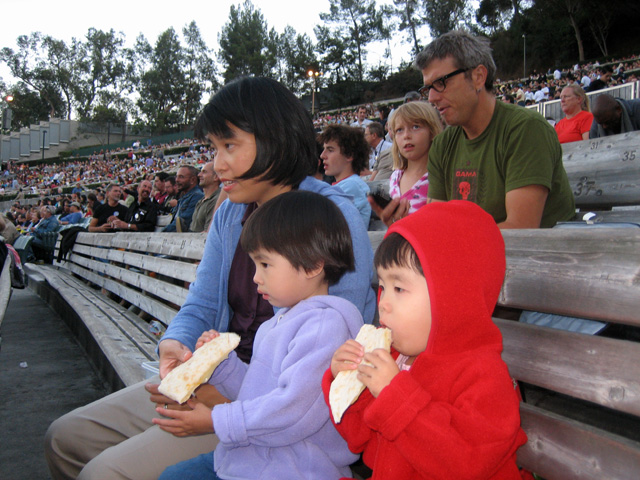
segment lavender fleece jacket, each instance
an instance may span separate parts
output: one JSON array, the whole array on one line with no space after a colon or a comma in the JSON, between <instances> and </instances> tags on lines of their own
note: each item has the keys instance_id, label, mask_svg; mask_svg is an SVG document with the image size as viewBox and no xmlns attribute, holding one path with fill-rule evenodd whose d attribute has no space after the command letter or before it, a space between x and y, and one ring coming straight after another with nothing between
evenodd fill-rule
<instances>
[{"instance_id":1,"label":"lavender fleece jacket","mask_svg":"<svg viewBox=\"0 0 640 480\"><path fill-rule=\"evenodd\" d=\"M336 349L348 339L356 336L363 323L357 307L342 298L329 296L316 296L299 303L290 309L282 309L258 329L254 344L254 352L249 366L238 359L234 352L215 371L209 382L215 385L222 394L235 401L215 406L212 412L213 425L220 441L214 453L214 465L217 475L223 479L306 479L331 480L350 475L349 465L358 458L348 450L346 443L337 432L329 418L330 412L324 401L321 385L322 377Z\"/></svg>"},{"instance_id":2,"label":"lavender fleece jacket","mask_svg":"<svg viewBox=\"0 0 640 480\"><path fill-rule=\"evenodd\" d=\"M241 220L246 209L246 204L235 204L225 200L216 212L208 234L202 259L197 271L196 280L191 284L187 298L180 310L169 326L162 339L176 339L193 351L198 338L204 331L212 329L222 332L227 332L232 313L228 303L228 280L230 268L242 229ZM337 285L330 287L329 294L347 299L357 307L367 324L373 321L376 305L375 293L371 286L373 278L373 253L369 239L359 213L348 196L338 189L308 176L300 185L299 189L319 193L330 199L340 208L346 219L351 232L356 263L356 270L345 274Z\"/></svg>"}]
</instances>

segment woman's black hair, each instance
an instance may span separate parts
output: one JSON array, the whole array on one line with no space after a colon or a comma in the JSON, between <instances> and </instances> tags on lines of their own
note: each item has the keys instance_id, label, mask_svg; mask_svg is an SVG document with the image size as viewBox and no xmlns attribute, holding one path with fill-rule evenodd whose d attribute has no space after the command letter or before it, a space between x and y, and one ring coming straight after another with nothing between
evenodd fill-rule
<instances>
[{"instance_id":1,"label":"woman's black hair","mask_svg":"<svg viewBox=\"0 0 640 480\"><path fill-rule=\"evenodd\" d=\"M243 249L249 253L262 249L282 255L295 268L310 272L323 263L325 278L329 285L335 285L345 272L354 270L355 264L351 235L348 224L339 208L329 199L319 194L307 191L295 190L279 195L260 206L249 218L243 227L240 241Z\"/></svg>"},{"instance_id":2,"label":"woman's black hair","mask_svg":"<svg viewBox=\"0 0 640 480\"><path fill-rule=\"evenodd\" d=\"M204 141L209 133L221 138L232 138L231 125L255 136L257 155L252 167L239 179L258 178L276 185L298 186L306 176L313 175L317 167L315 136L311 117L302 104L289 90L275 80L262 77L243 77L228 84L216 93L202 111L195 123L195 136Z\"/></svg>"},{"instance_id":3,"label":"woman's black hair","mask_svg":"<svg viewBox=\"0 0 640 480\"><path fill-rule=\"evenodd\" d=\"M376 250L374 258L374 264L375 268L381 268L385 269L393 267L397 267L410 268L424 277L424 273L419 258L414 249L408 241L398 233L391 233L384 239Z\"/></svg>"}]
</instances>

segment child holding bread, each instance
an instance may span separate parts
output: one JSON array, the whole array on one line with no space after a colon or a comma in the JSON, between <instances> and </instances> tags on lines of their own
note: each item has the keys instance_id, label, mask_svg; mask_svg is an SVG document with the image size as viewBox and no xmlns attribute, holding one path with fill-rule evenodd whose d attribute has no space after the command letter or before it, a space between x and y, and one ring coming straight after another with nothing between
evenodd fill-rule
<instances>
[{"instance_id":1,"label":"child holding bread","mask_svg":"<svg viewBox=\"0 0 640 480\"><path fill-rule=\"evenodd\" d=\"M336 479L349 474L349 465L357 459L334 428L323 400L321 385L322 376L335 350L348 339L356 335L363 323L362 316L353 304L342 298L328 295L329 286L337 283L344 273L354 268L354 257L349 227L339 208L330 200L316 193L295 190L279 195L260 206L245 222L240 243L256 265L255 282L260 295L278 310L273 318L263 323L256 334L251 362L246 365L234 352L216 368L209 382L232 402L216 405L212 409L192 398L188 401L191 411L157 409L166 418L153 420L164 430L178 436L215 432L220 439L215 451L168 467L159 479L196 479L311 478ZM197 341L197 348L218 336L216 331L207 331Z\"/></svg>"},{"instance_id":2,"label":"child holding bread","mask_svg":"<svg viewBox=\"0 0 640 480\"><path fill-rule=\"evenodd\" d=\"M516 449L526 442L526 436L520 427L519 394L501 357L503 337L491 318L505 274L505 253L503 239L492 217L475 204L463 200L429 204L392 225L376 252L374 261L379 279L379 325L392 331L392 354L380 349L365 354L361 345L353 340L346 341L335 353L322 381L327 404L332 383L339 372L357 369L359 379L366 387L358 399L347 409L336 427L347 441L352 452L363 452L363 462L373 470L372 479L521 479L516 462Z\"/></svg>"}]
</instances>

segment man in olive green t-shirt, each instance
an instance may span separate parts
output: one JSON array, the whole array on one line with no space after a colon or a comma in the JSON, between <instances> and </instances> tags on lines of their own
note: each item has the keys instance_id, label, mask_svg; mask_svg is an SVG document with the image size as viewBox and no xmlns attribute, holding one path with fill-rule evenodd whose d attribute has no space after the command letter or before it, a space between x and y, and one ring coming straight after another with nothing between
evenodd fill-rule
<instances>
[{"instance_id":1,"label":"man in olive green t-shirt","mask_svg":"<svg viewBox=\"0 0 640 480\"><path fill-rule=\"evenodd\" d=\"M539 113L496 101L492 88L496 67L487 41L460 31L452 31L438 38L416 57L415 66L422 71L425 86L420 91L438 110L442 118L450 127L434 139L429 156L429 201L468 200L478 204L494 217L500 228L527 228L552 227L555 223L572 219L575 214L574 198L562 162L562 151L554 130Z\"/></svg>"}]
</instances>

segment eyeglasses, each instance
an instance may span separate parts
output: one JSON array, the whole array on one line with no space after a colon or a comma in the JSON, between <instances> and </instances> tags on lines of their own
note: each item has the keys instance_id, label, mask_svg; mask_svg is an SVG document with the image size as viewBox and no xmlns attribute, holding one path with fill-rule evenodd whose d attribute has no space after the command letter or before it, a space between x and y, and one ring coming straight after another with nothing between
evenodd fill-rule
<instances>
[{"instance_id":1,"label":"eyeglasses","mask_svg":"<svg viewBox=\"0 0 640 480\"><path fill-rule=\"evenodd\" d=\"M430 85L426 85L420 88L418 91L421 94L423 99L428 99L429 93L432 88L438 93L442 93L446 88L446 81L451 78L459 74L470 70L470 68L461 68L441 77L437 79Z\"/></svg>"}]
</instances>

